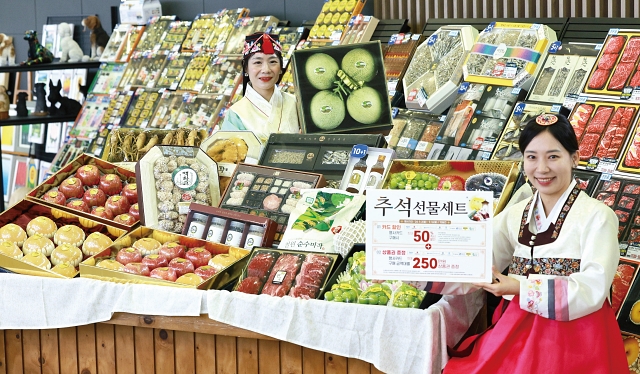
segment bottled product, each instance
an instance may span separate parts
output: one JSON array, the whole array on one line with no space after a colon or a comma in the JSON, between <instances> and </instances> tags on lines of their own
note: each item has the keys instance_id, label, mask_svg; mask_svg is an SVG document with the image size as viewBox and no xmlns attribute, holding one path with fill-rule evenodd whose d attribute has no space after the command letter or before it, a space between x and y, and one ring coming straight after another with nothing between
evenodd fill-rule
<instances>
[{"instance_id":1,"label":"bottled product","mask_svg":"<svg viewBox=\"0 0 640 374\"><path fill-rule=\"evenodd\" d=\"M222 238L223 232L226 224L226 220L222 218L218 217L214 217L212 220L207 232L206 240L211 242L222 243Z\"/></svg>"},{"instance_id":2,"label":"bottled product","mask_svg":"<svg viewBox=\"0 0 640 374\"><path fill-rule=\"evenodd\" d=\"M376 163L372 167L368 176L367 181L366 188L376 188L381 180L384 173L384 162L386 158L386 155L379 155Z\"/></svg>"},{"instance_id":3,"label":"bottled product","mask_svg":"<svg viewBox=\"0 0 640 374\"><path fill-rule=\"evenodd\" d=\"M250 225L248 234L245 243L244 248L251 250L255 246L259 246L262 242L265 230L264 226L256 225Z\"/></svg>"},{"instance_id":4,"label":"bottled product","mask_svg":"<svg viewBox=\"0 0 640 374\"><path fill-rule=\"evenodd\" d=\"M231 221L225 242L226 246L227 245L238 247L240 245L244 228L244 223L236 221Z\"/></svg>"},{"instance_id":5,"label":"bottled product","mask_svg":"<svg viewBox=\"0 0 640 374\"><path fill-rule=\"evenodd\" d=\"M188 229L187 236L200 239L203 237L204 232L206 223L208 218L206 215L198 213L194 213Z\"/></svg>"},{"instance_id":6,"label":"bottled product","mask_svg":"<svg viewBox=\"0 0 640 374\"><path fill-rule=\"evenodd\" d=\"M354 165L352 173L347 186L347 191L353 193L358 193L360 190L365 178L364 179L367 168L366 159L367 161L367 155L365 155Z\"/></svg>"}]
</instances>

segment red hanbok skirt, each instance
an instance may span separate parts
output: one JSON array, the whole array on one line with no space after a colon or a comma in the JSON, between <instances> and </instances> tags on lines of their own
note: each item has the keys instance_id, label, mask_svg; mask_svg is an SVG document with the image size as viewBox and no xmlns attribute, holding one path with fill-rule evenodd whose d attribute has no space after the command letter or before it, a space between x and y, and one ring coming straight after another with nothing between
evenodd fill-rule
<instances>
[{"instance_id":1,"label":"red hanbok skirt","mask_svg":"<svg viewBox=\"0 0 640 374\"><path fill-rule=\"evenodd\" d=\"M483 333L466 339L455 351L461 351L468 347L475 341L472 351L467 357L452 357L443 370L443 374L474 373L591 373L610 373L614 374L629 373L627 362L620 331L610 304L607 300L599 311L574 320L562 322L548 319L523 310L519 307L519 297L515 296L502 315L494 316L495 325ZM496 311L497 315L503 310L504 298Z\"/></svg>"}]
</instances>

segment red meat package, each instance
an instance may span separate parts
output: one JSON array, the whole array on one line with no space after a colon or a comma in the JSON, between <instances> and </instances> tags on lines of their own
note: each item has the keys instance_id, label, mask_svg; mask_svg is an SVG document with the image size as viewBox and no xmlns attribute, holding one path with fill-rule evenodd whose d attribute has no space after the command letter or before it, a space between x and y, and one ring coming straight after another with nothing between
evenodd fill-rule
<instances>
[{"instance_id":1,"label":"red meat package","mask_svg":"<svg viewBox=\"0 0 640 374\"><path fill-rule=\"evenodd\" d=\"M611 72L611 70L607 70L598 68L592 75L590 79L588 84L588 88L593 89L601 89L604 87Z\"/></svg>"},{"instance_id":2,"label":"red meat package","mask_svg":"<svg viewBox=\"0 0 640 374\"><path fill-rule=\"evenodd\" d=\"M277 256L270 252L264 253L258 253L252 257L247 267L247 277L253 277L262 279L265 278L271 269L275 261Z\"/></svg>"},{"instance_id":3,"label":"red meat package","mask_svg":"<svg viewBox=\"0 0 640 374\"><path fill-rule=\"evenodd\" d=\"M307 299L312 298L316 298L329 270L332 260L330 257L320 255L310 254L306 256L305 260L302 264L299 274L295 277L296 284L289 293L289 296L303 298Z\"/></svg>"},{"instance_id":4,"label":"red meat package","mask_svg":"<svg viewBox=\"0 0 640 374\"><path fill-rule=\"evenodd\" d=\"M640 132L637 132L635 135L631 145L627 153L623 162L624 166L635 168L640 168Z\"/></svg>"},{"instance_id":5,"label":"red meat package","mask_svg":"<svg viewBox=\"0 0 640 374\"><path fill-rule=\"evenodd\" d=\"M583 103L578 106L571 117L570 123L574 129L577 137L579 140L585 128L594 109L594 106L590 104L585 104Z\"/></svg>"},{"instance_id":6,"label":"red meat package","mask_svg":"<svg viewBox=\"0 0 640 374\"><path fill-rule=\"evenodd\" d=\"M637 59L640 54L640 37L632 37L627 44L622 55L620 62L629 63L635 63Z\"/></svg>"},{"instance_id":7,"label":"red meat package","mask_svg":"<svg viewBox=\"0 0 640 374\"><path fill-rule=\"evenodd\" d=\"M614 276L611 288L611 306L616 314L622 304L622 303L628 292L634 275L637 268L637 264L625 263L621 261Z\"/></svg>"},{"instance_id":8,"label":"red meat package","mask_svg":"<svg viewBox=\"0 0 640 374\"><path fill-rule=\"evenodd\" d=\"M303 255L287 254L282 254L277 260L271 271L269 278L263 287L261 294L267 294L273 296L282 297L286 295L291 288L296 275L301 265Z\"/></svg>"},{"instance_id":9,"label":"red meat package","mask_svg":"<svg viewBox=\"0 0 640 374\"><path fill-rule=\"evenodd\" d=\"M623 89L627 80L631 75L634 70L635 63L631 62L632 63L626 63L621 62L617 66L612 76L607 89L610 90L614 90L618 91Z\"/></svg>"},{"instance_id":10,"label":"red meat package","mask_svg":"<svg viewBox=\"0 0 640 374\"><path fill-rule=\"evenodd\" d=\"M604 47L603 53L606 54L618 54L621 50L624 45L627 37L620 35L617 36L611 36L607 42L606 43Z\"/></svg>"},{"instance_id":11,"label":"red meat package","mask_svg":"<svg viewBox=\"0 0 640 374\"><path fill-rule=\"evenodd\" d=\"M598 62L598 69L609 70L611 70L615 65L616 61L618 57L618 54L603 54L600 58Z\"/></svg>"}]
</instances>

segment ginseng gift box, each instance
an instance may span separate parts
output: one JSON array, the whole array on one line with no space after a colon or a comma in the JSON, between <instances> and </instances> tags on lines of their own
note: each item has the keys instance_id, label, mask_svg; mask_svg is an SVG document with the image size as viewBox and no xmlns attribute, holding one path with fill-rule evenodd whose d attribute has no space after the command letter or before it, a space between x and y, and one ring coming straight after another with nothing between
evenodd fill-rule
<instances>
[{"instance_id":1,"label":"ginseng gift box","mask_svg":"<svg viewBox=\"0 0 640 374\"><path fill-rule=\"evenodd\" d=\"M16 256L10 257L3 244L0 244L0 267L21 274L68 278L77 275L77 266L71 266L64 269L52 271L51 255L54 250L54 242L71 244L69 241L70 235L63 235L56 237L55 232L62 229L71 233L79 233L74 240L78 240L74 246L79 249L65 249L65 252L76 253L83 249L82 254L76 261L80 261L89 256L96 250L104 250L100 243L108 245L127 231L110 225L105 225L72 213L65 213L35 201L22 200L0 214L0 227L7 227L10 223L18 226L34 239L21 238L22 243L18 243L22 251ZM24 255L30 256L34 249L34 244L37 248L37 252L43 255L47 260L43 261L42 256L37 256L42 267L36 266L34 261L26 262ZM52 220L55 224L56 228L45 226ZM71 225L80 229L70 229ZM35 242L29 245L27 240ZM93 240L96 236L102 239ZM36 233L41 237L38 239Z\"/></svg>"},{"instance_id":2,"label":"ginseng gift box","mask_svg":"<svg viewBox=\"0 0 640 374\"><path fill-rule=\"evenodd\" d=\"M477 30L471 26L446 26L440 28L420 45L416 50L403 78L404 94L407 108L422 109L438 114L445 110L454 100L456 91L462 79L462 65L478 34Z\"/></svg>"},{"instance_id":3,"label":"ginseng gift box","mask_svg":"<svg viewBox=\"0 0 640 374\"><path fill-rule=\"evenodd\" d=\"M383 130L391 129L391 117L380 41L353 45L328 47L295 51L293 57L294 79L296 87L305 87L305 90L296 90L298 112L304 133L332 133Z\"/></svg>"},{"instance_id":4,"label":"ginseng gift box","mask_svg":"<svg viewBox=\"0 0 640 374\"><path fill-rule=\"evenodd\" d=\"M517 87L528 89L531 85L541 66L550 44L557 40L556 33L546 25L538 24L502 22L492 22L479 34L475 44L470 51L463 67L465 81Z\"/></svg>"},{"instance_id":5,"label":"ginseng gift box","mask_svg":"<svg viewBox=\"0 0 640 374\"><path fill-rule=\"evenodd\" d=\"M595 65L590 74L587 82L584 86L584 92L595 97L612 96L620 98L631 92L624 92L627 87L632 88L640 85L640 73L638 70L638 64L640 53L640 30L627 30L611 29L606 38Z\"/></svg>"},{"instance_id":6,"label":"ginseng gift box","mask_svg":"<svg viewBox=\"0 0 640 374\"><path fill-rule=\"evenodd\" d=\"M328 186L337 189L343 176L349 160L349 155L354 145L361 144L371 147L384 147L385 143L384 136L377 134L329 134L325 135L309 134L271 134L267 142L259 164L267 166L300 171L320 173L324 176Z\"/></svg>"},{"instance_id":7,"label":"ginseng gift box","mask_svg":"<svg viewBox=\"0 0 640 374\"><path fill-rule=\"evenodd\" d=\"M188 288L207 289L220 289L240 276L248 258L248 251L242 253L229 246L154 229L142 226L116 240L110 247L80 263L80 276L84 277L121 283L139 283ZM204 275L188 278L183 283L176 274L185 275L191 273ZM171 271L166 268L172 269L176 278L171 278ZM161 268L156 276L153 272L157 268ZM221 261L211 261L216 258L221 258ZM188 261L177 260L177 257ZM174 263L181 262L180 266ZM159 277L161 273L165 277Z\"/></svg>"}]
</instances>

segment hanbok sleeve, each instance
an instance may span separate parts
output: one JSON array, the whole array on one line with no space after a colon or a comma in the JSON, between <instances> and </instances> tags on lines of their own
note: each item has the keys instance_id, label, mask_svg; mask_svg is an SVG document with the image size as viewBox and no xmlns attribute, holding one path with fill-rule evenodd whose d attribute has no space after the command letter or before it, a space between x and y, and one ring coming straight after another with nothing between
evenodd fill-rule
<instances>
[{"instance_id":1,"label":"hanbok sleeve","mask_svg":"<svg viewBox=\"0 0 640 374\"><path fill-rule=\"evenodd\" d=\"M593 210L591 214L580 227L575 229L575 235L579 235L581 250L580 272L576 272L568 276L553 276L538 274L534 274L521 281L520 296L520 307L525 310L553 320L564 321L574 320L601 309L608 294L619 260L619 251L617 235L618 231L618 222L615 213L607 207L602 205Z\"/></svg>"},{"instance_id":2,"label":"hanbok sleeve","mask_svg":"<svg viewBox=\"0 0 640 374\"><path fill-rule=\"evenodd\" d=\"M220 128L225 131L242 130L247 130L243 123L241 119L232 109L228 109L226 113L222 124Z\"/></svg>"}]
</instances>

